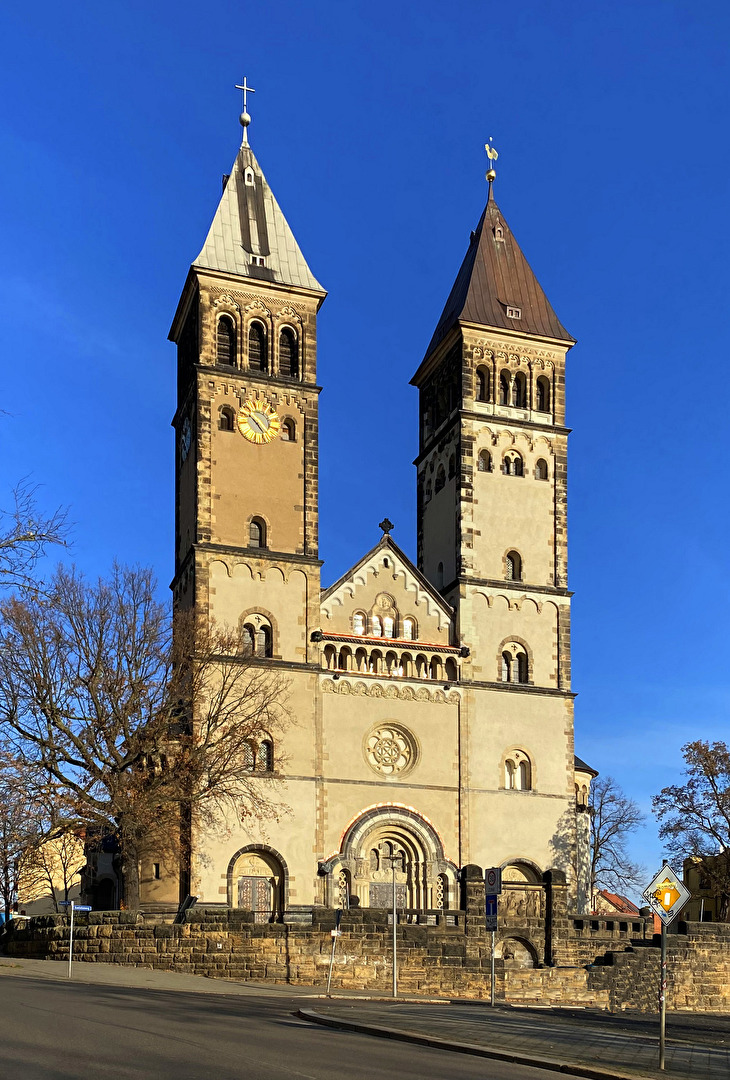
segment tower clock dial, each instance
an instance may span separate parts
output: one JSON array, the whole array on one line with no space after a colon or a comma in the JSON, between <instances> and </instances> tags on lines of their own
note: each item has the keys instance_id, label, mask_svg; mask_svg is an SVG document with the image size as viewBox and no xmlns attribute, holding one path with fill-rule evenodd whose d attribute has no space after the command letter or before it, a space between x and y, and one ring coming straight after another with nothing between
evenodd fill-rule
<instances>
[{"instance_id":1,"label":"tower clock dial","mask_svg":"<svg viewBox=\"0 0 730 1080\"><path fill-rule=\"evenodd\" d=\"M180 436L180 452L182 463L186 460L190 450L192 438L192 428L190 418L186 417L183 423Z\"/></svg>"},{"instance_id":2,"label":"tower clock dial","mask_svg":"<svg viewBox=\"0 0 730 1080\"><path fill-rule=\"evenodd\" d=\"M271 442L280 435L281 423L280 419L274 408L267 401L251 398L246 401L239 410L237 421L239 431L248 441L259 445Z\"/></svg>"}]
</instances>

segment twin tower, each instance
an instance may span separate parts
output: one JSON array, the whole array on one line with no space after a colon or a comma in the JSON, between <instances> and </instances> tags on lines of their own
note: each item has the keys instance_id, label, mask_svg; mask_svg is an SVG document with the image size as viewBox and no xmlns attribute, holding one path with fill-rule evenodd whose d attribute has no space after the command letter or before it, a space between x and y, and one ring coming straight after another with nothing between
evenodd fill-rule
<instances>
[{"instance_id":1,"label":"twin tower","mask_svg":"<svg viewBox=\"0 0 730 1080\"><path fill-rule=\"evenodd\" d=\"M593 771L574 757L570 655L570 594L567 587L565 361L573 340L558 320L494 200L492 189L427 350L412 379L420 397L417 566L394 543L384 521L382 538L341 579L322 588L318 544L318 427L317 316L326 294L310 270L247 140L243 140L200 254L190 269L169 336L177 344L175 599L218 623L243 628L257 664L276 667L288 682L292 720L282 735L264 733L251 755L251 771L275 783L283 812L278 822L251 819L191 833L191 878L168 866L160 879L142 867L146 900L172 901L188 889L206 903L253 909L259 918L303 918L313 904L339 905L356 896L361 905L383 906L395 871L400 904L422 910L459 907L459 869L466 864L501 865L506 879L538 884L547 870L565 874L576 904L586 904L587 792Z\"/></svg>"}]
</instances>

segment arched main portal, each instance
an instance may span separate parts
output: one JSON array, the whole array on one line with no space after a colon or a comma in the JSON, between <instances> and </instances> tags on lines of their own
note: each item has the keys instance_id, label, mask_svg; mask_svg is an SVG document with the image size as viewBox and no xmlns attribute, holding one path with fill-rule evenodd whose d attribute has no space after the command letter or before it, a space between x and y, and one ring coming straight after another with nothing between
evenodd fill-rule
<instances>
[{"instance_id":1,"label":"arched main portal","mask_svg":"<svg viewBox=\"0 0 730 1080\"><path fill-rule=\"evenodd\" d=\"M282 857L273 849L263 845L249 845L235 853L229 863L227 875L228 906L252 911L256 922L267 922L279 920L284 910L287 872Z\"/></svg>"},{"instance_id":2,"label":"arched main portal","mask_svg":"<svg viewBox=\"0 0 730 1080\"><path fill-rule=\"evenodd\" d=\"M397 907L424 911L428 909L458 907L456 867L445 856L441 839L431 823L414 810L404 807L382 805L363 811L345 831L339 853L322 865L322 871L327 877L327 904L341 907L345 890L363 906L391 908L393 900L393 882L395 877Z\"/></svg>"}]
</instances>

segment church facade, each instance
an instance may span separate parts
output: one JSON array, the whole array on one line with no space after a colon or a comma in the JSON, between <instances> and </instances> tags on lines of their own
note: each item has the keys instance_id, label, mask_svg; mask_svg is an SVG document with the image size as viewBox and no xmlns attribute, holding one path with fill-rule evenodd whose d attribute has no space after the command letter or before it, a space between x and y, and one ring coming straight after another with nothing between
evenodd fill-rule
<instances>
[{"instance_id":1,"label":"church facade","mask_svg":"<svg viewBox=\"0 0 730 1080\"><path fill-rule=\"evenodd\" d=\"M458 907L459 869L467 863L501 867L508 880L538 883L548 869L564 873L578 908L588 899L587 793L593 771L574 756L566 522L568 433L565 424L565 361L574 341L559 322L494 200L492 189L423 361L411 379L420 399L417 566L390 537L390 522L381 523L382 538L340 580L322 587L318 543L318 423L317 318L326 293L314 277L247 141L246 130L201 253L190 268L170 334L177 347L175 599L219 623L245 628L258 663L276 668L288 681L292 719L280 741L265 735L252 753L252 770L281 776L275 792L285 811L277 821L245 820L213 834L191 836L191 879L142 867L143 899L170 902L190 890L203 903L253 909L259 918L292 917L315 904L389 906L394 876L399 906L422 910Z\"/></svg>"}]
</instances>

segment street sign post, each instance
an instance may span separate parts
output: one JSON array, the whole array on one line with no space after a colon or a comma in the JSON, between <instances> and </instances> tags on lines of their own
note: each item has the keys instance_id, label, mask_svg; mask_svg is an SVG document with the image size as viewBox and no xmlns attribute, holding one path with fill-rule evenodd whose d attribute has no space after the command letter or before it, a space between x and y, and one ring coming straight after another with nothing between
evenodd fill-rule
<instances>
[{"instance_id":1,"label":"street sign post","mask_svg":"<svg viewBox=\"0 0 730 1080\"><path fill-rule=\"evenodd\" d=\"M496 934L498 923L498 894L501 890L501 868L490 868L485 871L485 923L486 929L491 935L490 976L490 1004L493 1008L495 1004L495 952Z\"/></svg>"},{"instance_id":2,"label":"street sign post","mask_svg":"<svg viewBox=\"0 0 730 1080\"><path fill-rule=\"evenodd\" d=\"M661 920L661 967L659 1000L660 1022L659 1055L659 1070L665 1070L666 1022L667 969L666 928L679 914L692 895L669 864L665 863L663 867L645 889L642 896L652 910Z\"/></svg>"},{"instance_id":3,"label":"street sign post","mask_svg":"<svg viewBox=\"0 0 730 1080\"><path fill-rule=\"evenodd\" d=\"M502 873L501 867L493 867L485 870L485 890L487 894L492 895L500 894L502 890L502 881L501 877Z\"/></svg>"}]
</instances>

